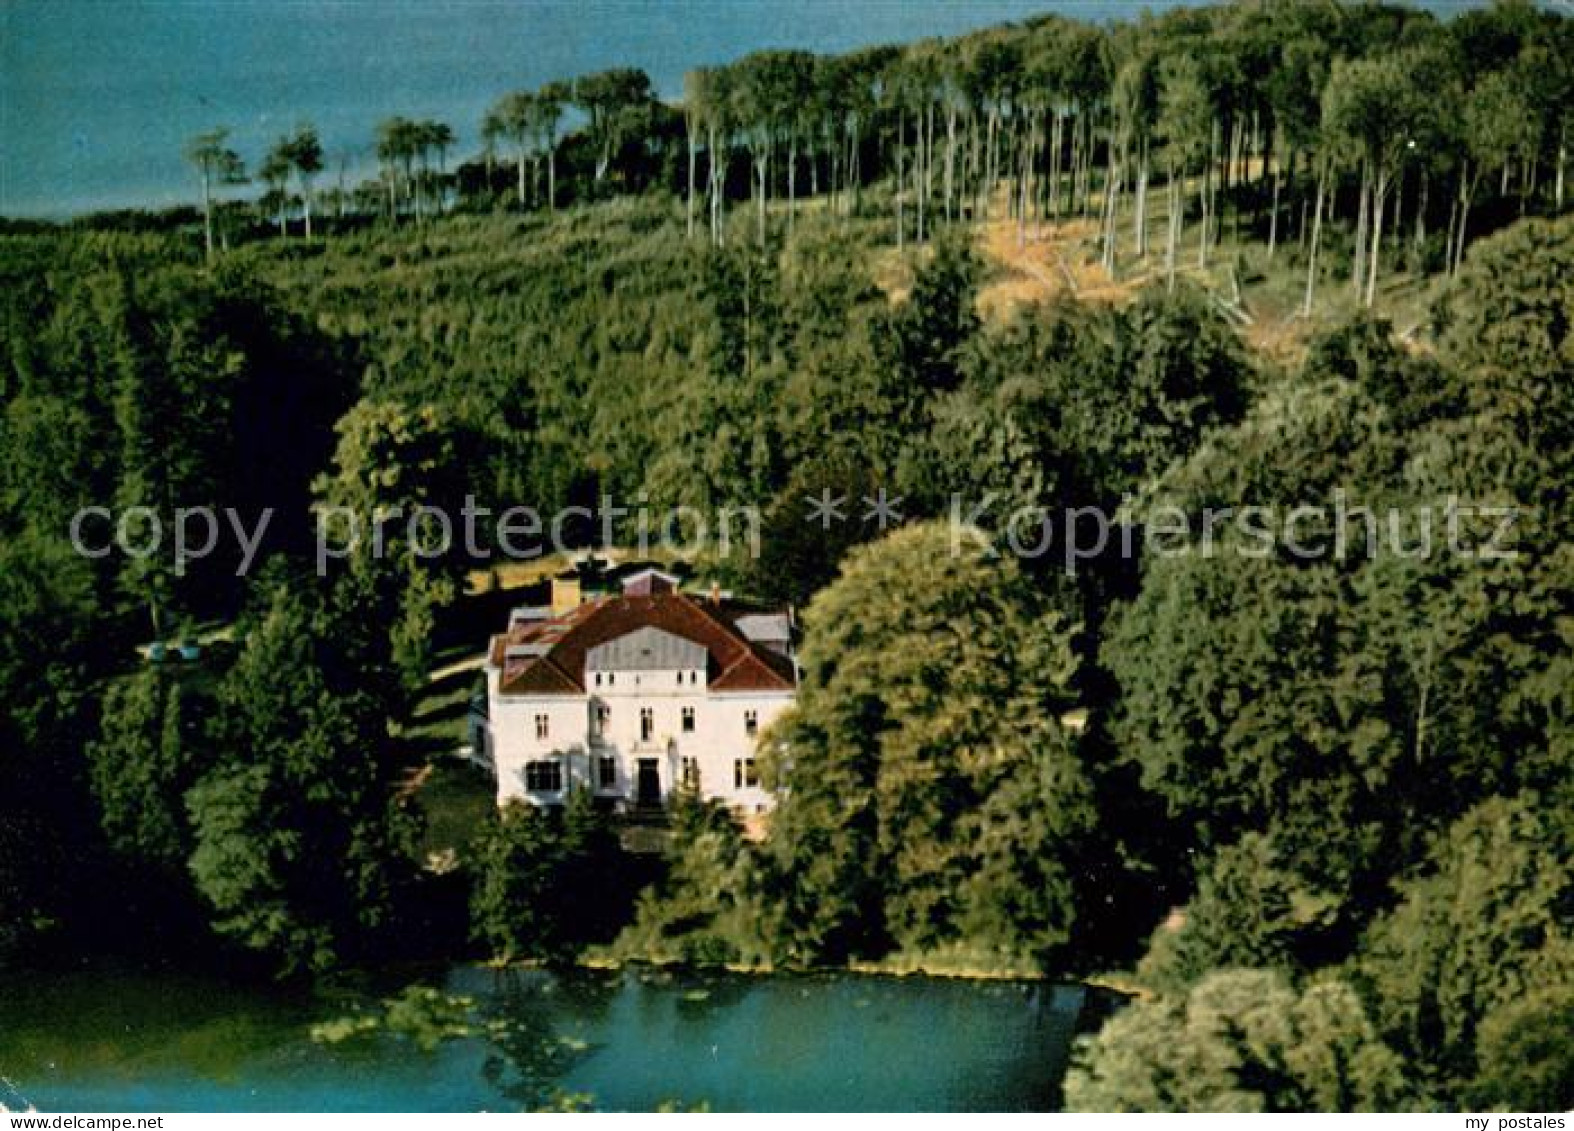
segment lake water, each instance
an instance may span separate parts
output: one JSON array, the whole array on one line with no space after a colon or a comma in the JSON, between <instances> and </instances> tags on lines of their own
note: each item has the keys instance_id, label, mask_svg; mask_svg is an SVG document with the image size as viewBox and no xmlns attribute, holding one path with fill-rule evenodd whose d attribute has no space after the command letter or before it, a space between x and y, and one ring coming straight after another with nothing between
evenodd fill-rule
<instances>
[{"instance_id":1,"label":"lake water","mask_svg":"<svg viewBox=\"0 0 1574 1131\"><path fill-rule=\"evenodd\" d=\"M445 990L475 998L481 1013L494 1021L486 1036L448 1040L427 1053L403 1037L376 1034L329 1045L311 1040L310 1025L348 1013L354 1001L293 998L196 978L98 973L40 976L0 983L0 1103L49 1111L356 1110L518 1110L537 1106L557 1090L591 1095L603 1110L649 1110L665 1102L706 1103L716 1110L1040 1110L1053 1109L1082 994L1073 987L842 975L755 977L628 972L554 974L461 967L446 975Z\"/></svg>"},{"instance_id":2,"label":"lake water","mask_svg":"<svg viewBox=\"0 0 1574 1131\"><path fill-rule=\"evenodd\" d=\"M683 72L771 46L836 52L863 45L951 34L1056 9L1091 20L1134 15L1149 4L1103 0L486 0L377 0L373 3L314 0L114 0L7 0L0 4L0 215L60 216L98 208L167 205L195 199L195 180L180 155L186 138L223 124L233 130L233 143L254 170L271 141L303 118L317 124L327 152L325 183L331 181L342 157L352 170L367 170L376 122L396 114L443 118L457 131L460 156L474 154L481 115L504 92L617 65L642 66L666 98L681 94ZM1153 0L1153 8L1171 7L1175 0Z\"/></svg>"}]
</instances>

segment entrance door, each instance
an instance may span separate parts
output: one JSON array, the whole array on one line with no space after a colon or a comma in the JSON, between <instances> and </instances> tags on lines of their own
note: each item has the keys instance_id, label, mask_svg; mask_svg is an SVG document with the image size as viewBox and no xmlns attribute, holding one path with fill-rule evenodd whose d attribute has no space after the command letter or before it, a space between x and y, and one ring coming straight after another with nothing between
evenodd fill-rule
<instances>
[{"instance_id":1,"label":"entrance door","mask_svg":"<svg viewBox=\"0 0 1574 1131\"><path fill-rule=\"evenodd\" d=\"M642 805L657 805L660 801L660 782L658 760L654 758L640 758L637 763L637 786L636 801Z\"/></svg>"}]
</instances>

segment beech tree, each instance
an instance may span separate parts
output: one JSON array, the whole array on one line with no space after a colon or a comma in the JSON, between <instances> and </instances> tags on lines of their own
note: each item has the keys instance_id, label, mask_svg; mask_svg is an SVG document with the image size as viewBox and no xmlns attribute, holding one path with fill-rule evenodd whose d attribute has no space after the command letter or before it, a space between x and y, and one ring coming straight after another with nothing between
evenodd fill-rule
<instances>
[{"instance_id":1,"label":"beech tree","mask_svg":"<svg viewBox=\"0 0 1574 1131\"><path fill-rule=\"evenodd\" d=\"M1567 909L1574 894L1568 828L1539 797L1487 799L1460 819L1437 844L1423 873L1400 883L1400 904L1376 922L1362 948L1357 968L1370 982L1379 1007L1374 1018L1399 1049L1434 1069L1461 1100L1483 1069L1494 1081L1512 1081L1513 1067L1499 1061L1483 1064L1476 1044L1484 1020L1498 1010L1520 1003L1551 1001L1574 985L1574 939L1568 928ZM1499 1014L1492 1051L1507 1051L1506 1029L1519 1022ZM1487 1098L1494 1104L1523 1109L1532 1097L1498 1093Z\"/></svg>"},{"instance_id":2,"label":"beech tree","mask_svg":"<svg viewBox=\"0 0 1574 1131\"><path fill-rule=\"evenodd\" d=\"M312 238L312 193L315 176L322 170L323 151L315 128L309 125L301 125L293 134L279 138L266 157L258 175L270 186L270 193L276 198L281 237L287 234L286 218L289 201L285 191L291 174L295 176L303 212L305 237Z\"/></svg>"},{"instance_id":3,"label":"beech tree","mask_svg":"<svg viewBox=\"0 0 1574 1131\"><path fill-rule=\"evenodd\" d=\"M312 206L315 176L322 170L323 150L315 128L307 124L298 127L294 135L289 139L288 152L289 161L296 175L303 209L305 236L309 241L312 237Z\"/></svg>"},{"instance_id":4,"label":"beech tree","mask_svg":"<svg viewBox=\"0 0 1574 1131\"><path fill-rule=\"evenodd\" d=\"M89 769L103 827L113 846L123 855L169 870L183 870L192 848L192 837L184 804L184 794L200 778L207 764L206 745L189 696L177 676L150 667L113 686L106 695L99 738L87 748Z\"/></svg>"},{"instance_id":5,"label":"beech tree","mask_svg":"<svg viewBox=\"0 0 1574 1131\"><path fill-rule=\"evenodd\" d=\"M1329 79L1323 112L1328 128L1360 156L1362 185L1354 281L1368 308L1374 304L1386 206L1403 162L1415 145L1421 116L1424 112L1420 75L1429 58L1419 51L1396 57L1336 61Z\"/></svg>"},{"instance_id":6,"label":"beech tree","mask_svg":"<svg viewBox=\"0 0 1574 1131\"><path fill-rule=\"evenodd\" d=\"M640 134L648 123L653 94L649 78L644 72L633 68L616 68L577 78L572 85L572 101L584 111L588 121L588 130L597 154L594 178L598 186L605 180L617 155L627 140Z\"/></svg>"},{"instance_id":7,"label":"beech tree","mask_svg":"<svg viewBox=\"0 0 1574 1131\"><path fill-rule=\"evenodd\" d=\"M1190 56L1167 57L1162 64L1158 129L1165 139L1165 159L1167 168L1168 222L1166 237L1165 267L1168 287L1174 290L1178 242L1184 219L1183 183L1186 175L1201 153L1206 140L1211 114L1207 93L1198 64Z\"/></svg>"},{"instance_id":8,"label":"beech tree","mask_svg":"<svg viewBox=\"0 0 1574 1131\"><path fill-rule=\"evenodd\" d=\"M520 208L526 207L526 170L530 144L535 132L537 105L534 94L524 91L517 91L504 96L488 113L484 129L511 142L514 148L517 180L517 202Z\"/></svg>"},{"instance_id":9,"label":"beech tree","mask_svg":"<svg viewBox=\"0 0 1574 1131\"><path fill-rule=\"evenodd\" d=\"M281 139L267 154L258 169L258 178L268 186L260 204L264 213L271 211L279 230L280 239L287 236L287 212L288 202L287 187L291 172L287 139Z\"/></svg>"},{"instance_id":10,"label":"beech tree","mask_svg":"<svg viewBox=\"0 0 1574 1131\"><path fill-rule=\"evenodd\" d=\"M475 849L475 879L471 899L472 934L499 960L537 959L556 962L569 961L586 944L606 941L628 913L630 861L625 857L608 815L598 812L588 789L575 790L561 810L546 810L514 803L489 821ZM586 898L590 888L597 892L595 899Z\"/></svg>"},{"instance_id":11,"label":"beech tree","mask_svg":"<svg viewBox=\"0 0 1574 1131\"><path fill-rule=\"evenodd\" d=\"M402 891L411 876L412 817L393 798L387 746L387 705L358 686L360 660L344 650L354 634L341 634L312 596L275 589L257 619L247 625L246 646L219 688L212 735L217 763L186 796L195 841L189 869L220 933L261 954L283 975L318 973L389 946Z\"/></svg>"},{"instance_id":12,"label":"beech tree","mask_svg":"<svg viewBox=\"0 0 1574 1131\"><path fill-rule=\"evenodd\" d=\"M241 184L245 182L244 164L236 152L227 146L229 131L223 128L192 137L187 144L186 151L187 160L197 168L201 184L204 227L205 255L211 263L215 253L213 213L214 191L220 186Z\"/></svg>"},{"instance_id":13,"label":"beech tree","mask_svg":"<svg viewBox=\"0 0 1574 1131\"><path fill-rule=\"evenodd\" d=\"M1300 990L1277 973L1237 968L1212 974L1184 995L1130 1003L1076 1051L1065 1085L1067 1109L1075 1111L1171 1112L1175 1111L1324 1112L1424 1110L1426 1104L1401 1059L1383 1043L1352 987L1338 980L1320 980Z\"/></svg>"},{"instance_id":14,"label":"beech tree","mask_svg":"<svg viewBox=\"0 0 1574 1131\"><path fill-rule=\"evenodd\" d=\"M952 949L1020 962L1048 960L1066 946L1076 925L1076 860L1091 826L1090 784L1057 720L1071 702L1073 622L1045 604L1009 558L998 558L972 533L957 548L943 523L914 525L851 553L840 578L817 596L805 612L804 677L797 703L768 737L767 780L783 792L768 846L786 889L787 952L807 960L878 953L888 942L911 953Z\"/></svg>"}]
</instances>

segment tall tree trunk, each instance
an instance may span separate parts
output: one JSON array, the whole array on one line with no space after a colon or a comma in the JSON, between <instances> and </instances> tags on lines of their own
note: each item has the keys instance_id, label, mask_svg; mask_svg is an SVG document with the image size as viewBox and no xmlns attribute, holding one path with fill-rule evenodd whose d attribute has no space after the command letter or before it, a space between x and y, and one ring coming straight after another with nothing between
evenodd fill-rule
<instances>
[{"instance_id":1,"label":"tall tree trunk","mask_svg":"<svg viewBox=\"0 0 1574 1131\"><path fill-rule=\"evenodd\" d=\"M1564 207L1565 191L1565 173L1567 150L1567 121L1561 124L1560 129L1555 178L1555 190L1554 195L1556 212L1561 213Z\"/></svg>"},{"instance_id":2,"label":"tall tree trunk","mask_svg":"<svg viewBox=\"0 0 1574 1131\"><path fill-rule=\"evenodd\" d=\"M946 145L943 174L944 212L945 218L948 223L954 220L953 207L953 195L955 186L956 124L957 112L953 102L947 106L946 117Z\"/></svg>"},{"instance_id":3,"label":"tall tree trunk","mask_svg":"<svg viewBox=\"0 0 1574 1131\"><path fill-rule=\"evenodd\" d=\"M1308 258L1307 279L1302 311L1303 318L1311 318L1317 274L1317 261L1323 220L1325 187L1327 175L1326 163L1319 165L1315 203L1313 210L1313 221Z\"/></svg>"},{"instance_id":4,"label":"tall tree trunk","mask_svg":"<svg viewBox=\"0 0 1574 1131\"><path fill-rule=\"evenodd\" d=\"M1280 210L1281 175L1279 163L1276 154L1273 159L1272 190L1269 224L1268 257L1270 261L1274 258L1276 249Z\"/></svg>"},{"instance_id":5,"label":"tall tree trunk","mask_svg":"<svg viewBox=\"0 0 1574 1131\"><path fill-rule=\"evenodd\" d=\"M1061 214L1061 186L1063 131L1062 118L1058 108L1052 110L1052 120L1050 154L1050 174L1049 196L1051 216L1058 221Z\"/></svg>"},{"instance_id":6,"label":"tall tree trunk","mask_svg":"<svg viewBox=\"0 0 1574 1131\"><path fill-rule=\"evenodd\" d=\"M1461 267L1466 241L1469 211L1476 180L1469 173L1469 162L1462 163L1459 196L1459 220L1455 240L1452 273L1457 274Z\"/></svg>"},{"instance_id":7,"label":"tall tree trunk","mask_svg":"<svg viewBox=\"0 0 1574 1131\"><path fill-rule=\"evenodd\" d=\"M202 188L205 242L205 257L210 264L213 260L215 254L214 239L213 212L211 194L211 173L205 159L202 163Z\"/></svg>"},{"instance_id":8,"label":"tall tree trunk","mask_svg":"<svg viewBox=\"0 0 1574 1131\"><path fill-rule=\"evenodd\" d=\"M1358 220L1352 257L1351 290L1359 297L1365 273L1365 258L1369 228L1371 184L1371 169L1369 161L1363 160L1358 213Z\"/></svg>"},{"instance_id":9,"label":"tall tree trunk","mask_svg":"<svg viewBox=\"0 0 1574 1131\"><path fill-rule=\"evenodd\" d=\"M1019 210L1022 216L1020 231L1025 241L1026 223L1033 218L1036 209L1037 181L1036 156L1040 149L1040 128L1036 118L1024 118L1018 150Z\"/></svg>"},{"instance_id":10,"label":"tall tree trunk","mask_svg":"<svg viewBox=\"0 0 1574 1131\"><path fill-rule=\"evenodd\" d=\"M1210 128L1208 153L1203 167L1199 188L1201 218L1199 232L1197 265L1200 270L1206 268L1214 217L1213 201L1215 184L1219 175L1221 125L1215 117Z\"/></svg>"},{"instance_id":11,"label":"tall tree trunk","mask_svg":"<svg viewBox=\"0 0 1574 1131\"><path fill-rule=\"evenodd\" d=\"M1116 146L1112 140L1108 145L1104 193L1105 199L1102 213L1103 245L1101 259L1103 267L1113 276L1115 269L1115 248L1119 198L1124 174L1124 153L1117 159Z\"/></svg>"},{"instance_id":12,"label":"tall tree trunk","mask_svg":"<svg viewBox=\"0 0 1574 1131\"><path fill-rule=\"evenodd\" d=\"M904 198L904 155L903 138L905 130L905 118L903 108L899 106L896 140L893 150L896 177L895 192L896 245L899 250L903 248L905 235Z\"/></svg>"},{"instance_id":13,"label":"tall tree trunk","mask_svg":"<svg viewBox=\"0 0 1574 1131\"><path fill-rule=\"evenodd\" d=\"M1414 224L1413 247L1418 256L1424 247L1426 235L1426 216L1429 205L1429 170L1423 165L1420 171L1419 196Z\"/></svg>"},{"instance_id":14,"label":"tall tree trunk","mask_svg":"<svg viewBox=\"0 0 1574 1131\"><path fill-rule=\"evenodd\" d=\"M823 140L827 159L827 210L834 215L839 207L839 169L840 147L834 132L828 131Z\"/></svg>"},{"instance_id":15,"label":"tall tree trunk","mask_svg":"<svg viewBox=\"0 0 1574 1131\"><path fill-rule=\"evenodd\" d=\"M1209 158L1204 165L1200 179L1199 190L1200 217L1197 264L1199 269L1204 269L1207 263L1210 223L1210 182L1215 175L1214 165L1216 160L1211 146Z\"/></svg>"},{"instance_id":16,"label":"tall tree trunk","mask_svg":"<svg viewBox=\"0 0 1574 1131\"><path fill-rule=\"evenodd\" d=\"M1404 188L1405 179L1403 169L1396 174L1392 182L1392 191L1395 198L1395 206L1393 212L1393 244L1396 251L1400 247L1403 224Z\"/></svg>"},{"instance_id":17,"label":"tall tree trunk","mask_svg":"<svg viewBox=\"0 0 1574 1131\"><path fill-rule=\"evenodd\" d=\"M1245 136L1245 125L1241 117L1237 115L1232 123L1230 139L1229 163L1235 168L1236 172L1227 188L1246 183L1245 168L1247 158L1244 150ZM1233 238L1239 238L1239 204L1232 204L1228 195L1224 203L1230 206Z\"/></svg>"},{"instance_id":18,"label":"tall tree trunk","mask_svg":"<svg viewBox=\"0 0 1574 1131\"><path fill-rule=\"evenodd\" d=\"M1081 184L1081 131L1079 119L1074 112L1067 115L1066 128L1068 134L1066 138L1064 215L1069 218L1079 214L1078 192Z\"/></svg>"},{"instance_id":19,"label":"tall tree trunk","mask_svg":"<svg viewBox=\"0 0 1574 1131\"><path fill-rule=\"evenodd\" d=\"M983 154L983 160L979 188L979 209L981 218L985 221L989 220L996 175L996 145L998 125L998 111L992 107L988 112Z\"/></svg>"},{"instance_id":20,"label":"tall tree trunk","mask_svg":"<svg viewBox=\"0 0 1574 1131\"><path fill-rule=\"evenodd\" d=\"M754 159L757 194L757 242L760 247L764 247L766 240L766 196L768 188L768 167L769 155L767 149L761 148L756 154Z\"/></svg>"},{"instance_id":21,"label":"tall tree trunk","mask_svg":"<svg viewBox=\"0 0 1574 1131\"><path fill-rule=\"evenodd\" d=\"M710 220L713 245L720 248L724 241L724 220L725 206L723 194L725 187L725 166L717 163L712 149L709 169L711 182L710 205Z\"/></svg>"},{"instance_id":22,"label":"tall tree trunk","mask_svg":"<svg viewBox=\"0 0 1574 1131\"><path fill-rule=\"evenodd\" d=\"M1365 305L1369 310L1374 304L1375 300L1376 280L1378 275L1385 205L1389 187L1389 174L1379 170L1375 173L1372 191L1372 232L1365 293Z\"/></svg>"},{"instance_id":23,"label":"tall tree trunk","mask_svg":"<svg viewBox=\"0 0 1574 1131\"><path fill-rule=\"evenodd\" d=\"M1167 180L1168 214L1165 261L1167 288L1172 293L1175 287L1177 247L1182 219L1182 193L1180 176L1172 163Z\"/></svg>"},{"instance_id":24,"label":"tall tree trunk","mask_svg":"<svg viewBox=\"0 0 1574 1131\"><path fill-rule=\"evenodd\" d=\"M861 142L860 129L856 121L849 137L849 159L848 168L852 189L849 216L861 212L862 191Z\"/></svg>"},{"instance_id":25,"label":"tall tree trunk","mask_svg":"<svg viewBox=\"0 0 1574 1131\"><path fill-rule=\"evenodd\" d=\"M1459 195L1457 191L1451 199L1444 243L1444 274L1452 276L1454 269L1454 252L1459 210Z\"/></svg>"},{"instance_id":26,"label":"tall tree trunk","mask_svg":"<svg viewBox=\"0 0 1574 1131\"><path fill-rule=\"evenodd\" d=\"M695 130L691 122L687 134L687 188L686 211L686 235L688 239L693 240L695 225L695 203L697 164L697 140Z\"/></svg>"},{"instance_id":27,"label":"tall tree trunk","mask_svg":"<svg viewBox=\"0 0 1574 1131\"><path fill-rule=\"evenodd\" d=\"M1090 209L1092 150L1091 112L1083 112L1079 114L1080 155L1080 166L1078 196L1078 205L1080 217L1086 218Z\"/></svg>"},{"instance_id":28,"label":"tall tree trunk","mask_svg":"<svg viewBox=\"0 0 1574 1131\"><path fill-rule=\"evenodd\" d=\"M787 174L789 203L788 218L788 231L792 232L795 226L796 206L796 177L797 145L796 130L789 136L789 142L787 162Z\"/></svg>"},{"instance_id":29,"label":"tall tree trunk","mask_svg":"<svg viewBox=\"0 0 1574 1131\"><path fill-rule=\"evenodd\" d=\"M1147 214L1147 194L1150 168L1149 145L1145 137L1141 143L1136 189L1134 225L1134 239L1135 253L1138 258L1145 258L1148 250Z\"/></svg>"},{"instance_id":30,"label":"tall tree trunk","mask_svg":"<svg viewBox=\"0 0 1574 1131\"><path fill-rule=\"evenodd\" d=\"M720 195L724 187L722 171L724 167L718 159L719 153L717 131L713 123L707 130L706 158L708 214L708 221L711 241L713 246L721 246L721 225L722 203Z\"/></svg>"}]
</instances>

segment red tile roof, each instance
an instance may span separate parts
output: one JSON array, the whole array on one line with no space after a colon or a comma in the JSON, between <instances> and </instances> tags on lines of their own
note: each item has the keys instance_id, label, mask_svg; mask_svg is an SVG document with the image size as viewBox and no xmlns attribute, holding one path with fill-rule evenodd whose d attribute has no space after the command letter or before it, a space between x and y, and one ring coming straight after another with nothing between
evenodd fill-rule
<instances>
[{"instance_id":1,"label":"red tile roof","mask_svg":"<svg viewBox=\"0 0 1574 1131\"><path fill-rule=\"evenodd\" d=\"M750 642L735 623L735 617L759 611L726 602L701 602L677 591L650 594L607 596L584 603L559 616L547 620L515 622L507 632L492 639L490 662L502 669L500 689L503 694L584 694L585 657L591 648L645 627L654 627L695 642L706 649L708 657L707 687L715 691L793 690L796 682L790 659ZM510 647L537 645L536 654L508 656Z\"/></svg>"}]
</instances>

